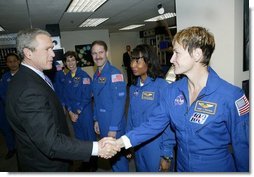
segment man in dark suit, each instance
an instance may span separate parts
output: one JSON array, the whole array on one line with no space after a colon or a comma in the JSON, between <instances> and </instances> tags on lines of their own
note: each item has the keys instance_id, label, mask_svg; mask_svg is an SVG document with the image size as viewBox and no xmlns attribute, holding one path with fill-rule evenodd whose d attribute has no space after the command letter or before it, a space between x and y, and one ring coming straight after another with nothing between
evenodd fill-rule
<instances>
[{"instance_id":1,"label":"man in dark suit","mask_svg":"<svg viewBox=\"0 0 254 177\"><path fill-rule=\"evenodd\" d=\"M104 158L111 158L119 149L115 145L112 138L108 139L112 142L108 144L104 143L106 139L103 139L98 142L90 142L80 141L76 139L70 138L63 108L54 91L54 89L47 77L43 73L44 70L48 70L52 68L53 58L55 55L53 51L53 45L50 34L44 30L36 29L30 29L19 32L17 36L17 49L22 59L20 70L15 75L11 81L7 92L6 105L6 111L9 122L16 134L17 144L17 154L19 171L59 171L63 172L69 170L69 160L79 160L88 161L92 155L97 155Z\"/></svg>"},{"instance_id":2,"label":"man in dark suit","mask_svg":"<svg viewBox=\"0 0 254 177\"><path fill-rule=\"evenodd\" d=\"M127 45L126 47L126 51L123 55L123 66L124 66L127 73L127 85L130 86L132 81L132 72L130 64L131 62L131 57L130 59L131 55L131 49L130 45Z\"/></svg>"}]
</instances>

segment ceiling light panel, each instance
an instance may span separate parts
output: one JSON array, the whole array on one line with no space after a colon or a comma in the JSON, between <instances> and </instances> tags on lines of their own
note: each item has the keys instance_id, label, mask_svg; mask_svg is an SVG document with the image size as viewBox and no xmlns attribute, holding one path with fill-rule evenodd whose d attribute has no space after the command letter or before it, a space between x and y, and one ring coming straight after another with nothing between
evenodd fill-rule
<instances>
[{"instance_id":1,"label":"ceiling light panel","mask_svg":"<svg viewBox=\"0 0 254 177\"><path fill-rule=\"evenodd\" d=\"M5 31L1 26L0 27L0 31Z\"/></svg>"},{"instance_id":2,"label":"ceiling light panel","mask_svg":"<svg viewBox=\"0 0 254 177\"><path fill-rule=\"evenodd\" d=\"M176 16L176 13L166 13L161 15L145 20L145 22L153 22L162 20L174 17Z\"/></svg>"},{"instance_id":3,"label":"ceiling light panel","mask_svg":"<svg viewBox=\"0 0 254 177\"><path fill-rule=\"evenodd\" d=\"M126 27L119 29L120 30L129 30L137 28L145 25L146 24L140 24L138 25L130 25Z\"/></svg>"},{"instance_id":4,"label":"ceiling light panel","mask_svg":"<svg viewBox=\"0 0 254 177\"><path fill-rule=\"evenodd\" d=\"M107 20L110 18L91 18L89 19L88 19L82 23L79 27L95 27Z\"/></svg>"},{"instance_id":5,"label":"ceiling light panel","mask_svg":"<svg viewBox=\"0 0 254 177\"><path fill-rule=\"evenodd\" d=\"M73 0L68 9L67 8L67 12L93 12L97 9L108 0Z\"/></svg>"}]
</instances>

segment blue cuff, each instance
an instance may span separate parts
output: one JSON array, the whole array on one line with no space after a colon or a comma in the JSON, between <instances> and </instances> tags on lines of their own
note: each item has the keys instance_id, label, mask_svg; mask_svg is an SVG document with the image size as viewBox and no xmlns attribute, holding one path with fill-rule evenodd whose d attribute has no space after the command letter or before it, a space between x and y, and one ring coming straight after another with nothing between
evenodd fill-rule
<instances>
[{"instance_id":1,"label":"blue cuff","mask_svg":"<svg viewBox=\"0 0 254 177\"><path fill-rule=\"evenodd\" d=\"M120 129L118 127L114 126L110 126L109 129L109 131L118 131Z\"/></svg>"}]
</instances>

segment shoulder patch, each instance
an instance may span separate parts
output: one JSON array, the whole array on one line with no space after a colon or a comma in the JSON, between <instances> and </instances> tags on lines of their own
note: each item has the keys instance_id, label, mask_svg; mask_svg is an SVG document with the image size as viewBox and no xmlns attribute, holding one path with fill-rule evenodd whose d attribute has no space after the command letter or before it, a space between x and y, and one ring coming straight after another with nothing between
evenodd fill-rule
<instances>
[{"instance_id":1,"label":"shoulder patch","mask_svg":"<svg viewBox=\"0 0 254 177\"><path fill-rule=\"evenodd\" d=\"M249 113L249 102L245 95L242 96L242 97L235 101L236 108L238 112L238 115L241 116L246 114Z\"/></svg>"},{"instance_id":2,"label":"shoulder patch","mask_svg":"<svg viewBox=\"0 0 254 177\"><path fill-rule=\"evenodd\" d=\"M90 79L88 78L83 78L83 84L88 84L89 86L90 82Z\"/></svg>"},{"instance_id":3,"label":"shoulder patch","mask_svg":"<svg viewBox=\"0 0 254 177\"><path fill-rule=\"evenodd\" d=\"M117 82L123 82L124 81L123 76L122 74L115 74L111 75L111 77L112 83Z\"/></svg>"}]
</instances>

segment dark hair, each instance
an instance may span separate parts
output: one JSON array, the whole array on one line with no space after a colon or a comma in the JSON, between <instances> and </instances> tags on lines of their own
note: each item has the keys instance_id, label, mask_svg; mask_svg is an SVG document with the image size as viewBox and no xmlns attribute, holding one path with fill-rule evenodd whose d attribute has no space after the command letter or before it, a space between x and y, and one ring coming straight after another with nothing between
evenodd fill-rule
<instances>
[{"instance_id":1,"label":"dark hair","mask_svg":"<svg viewBox=\"0 0 254 177\"><path fill-rule=\"evenodd\" d=\"M150 77L154 80L159 77L163 78L163 73L159 62L159 58L157 56L154 48L153 47L146 44L142 44L137 46L133 49L131 56L131 58L138 58L140 55L140 53L142 57L143 55L144 60L148 67L147 74ZM138 77L134 76L132 84L133 83L135 86L137 83L137 81Z\"/></svg>"},{"instance_id":2,"label":"dark hair","mask_svg":"<svg viewBox=\"0 0 254 177\"><path fill-rule=\"evenodd\" d=\"M98 45L103 46L106 52L108 49L107 45L104 41L98 40L97 40L95 41L91 44L91 48L93 48L93 46L97 44Z\"/></svg>"},{"instance_id":3,"label":"dark hair","mask_svg":"<svg viewBox=\"0 0 254 177\"><path fill-rule=\"evenodd\" d=\"M16 60L20 60L20 58L16 53L10 52L12 53L8 53L5 57L5 61L7 61L7 58L10 56L14 56L18 59Z\"/></svg>"},{"instance_id":4,"label":"dark hair","mask_svg":"<svg viewBox=\"0 0 254 177\"><path fill-rule=\"evenodd\" d=\"M64 55L63 61L66 62L67 57L73 57L78 61L77 55L75 51L67 51Z\"/></svg>"}]
</instances>

